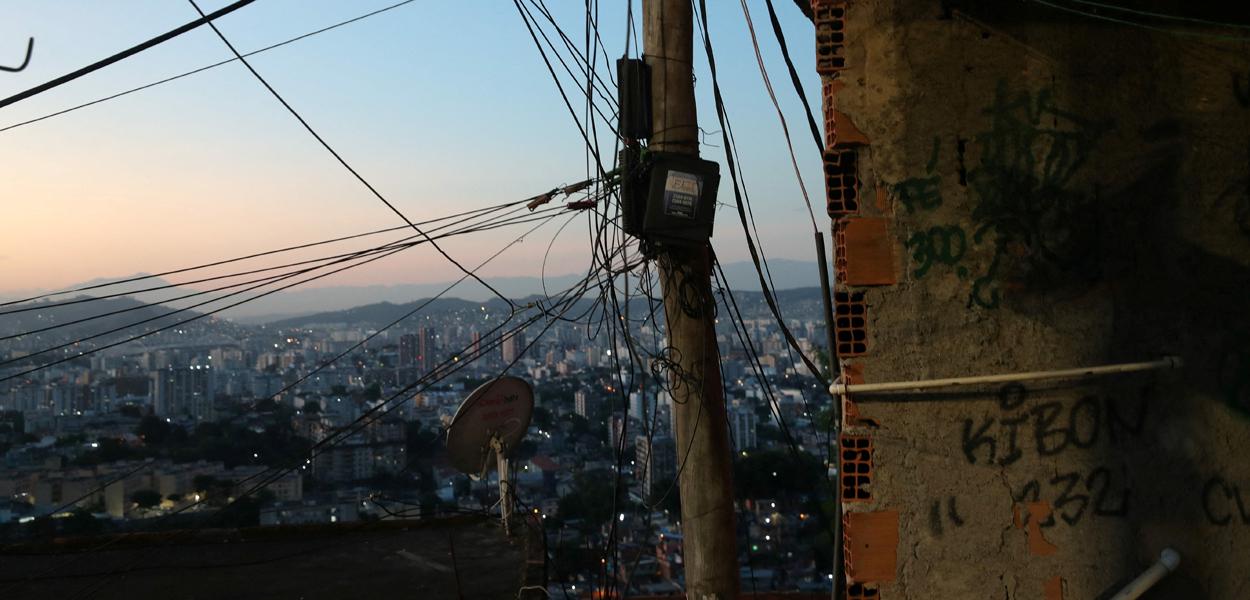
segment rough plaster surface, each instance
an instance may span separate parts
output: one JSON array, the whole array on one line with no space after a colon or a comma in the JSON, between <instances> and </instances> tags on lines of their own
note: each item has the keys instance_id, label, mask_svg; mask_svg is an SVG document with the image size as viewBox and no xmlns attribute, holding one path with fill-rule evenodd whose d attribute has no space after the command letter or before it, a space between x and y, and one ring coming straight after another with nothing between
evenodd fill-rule
<instances>
[{"instance_id":1,"label":"rough plaster surface","mask_svg":"<svg viewBox=\"0 0 1250 600\"><path fill-rule=\"evenodd\" d=\"M1182 567L1146 598L1249 598L1250 466L1246 459L1250 397L1250 44L1173 37L1033 10L1025 14L1016 2L967 13L948 11L938 1L859 0L848 11L848 70L836 103L872 141L859 157L865 198L887 190L886 207L866 206L865 215L890 217L900 284L868 290L871 345L861 363L870 382L1071 367L1181 356L1187 365L1179 372L1123 376L1078 384L991 388L968 394L905 395L859 404L862 415L876 419L874 501L864 509L900 511L898 580L882 585L883 598L1043 598L1047 581L1061 576L1065 599L1106 598L1171 546L1182 554ZM1059 550L1049 557L1029 553L1028 528L1013 524L1013 506L1046 501L1054 513L1039 530Z\"/></svg>"}]
</instances>

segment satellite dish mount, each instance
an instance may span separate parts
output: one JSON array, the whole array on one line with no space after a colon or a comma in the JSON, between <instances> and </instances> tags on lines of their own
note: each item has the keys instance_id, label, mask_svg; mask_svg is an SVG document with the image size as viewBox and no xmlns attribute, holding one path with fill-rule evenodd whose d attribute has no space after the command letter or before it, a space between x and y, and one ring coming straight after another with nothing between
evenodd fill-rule
<instances>
[{"instance_id":1,"label":"satellite dish mount","mask_svg":"<svg viewBox=\"0 0 1250 600\"><path fill-rule=\"evenodd\" d=\"M534 407L533 389L527 381L512 376L503 376L485 383L472 392L461 405L448 428L447 444L449 462L457 469L475 478L484 477L490 470L490 453L495 455L495 467L498 472L501 514L505 532L510 535L510 523L515 495L509 471L509 459L526 433Z\"/></svg>"}]
</instances>

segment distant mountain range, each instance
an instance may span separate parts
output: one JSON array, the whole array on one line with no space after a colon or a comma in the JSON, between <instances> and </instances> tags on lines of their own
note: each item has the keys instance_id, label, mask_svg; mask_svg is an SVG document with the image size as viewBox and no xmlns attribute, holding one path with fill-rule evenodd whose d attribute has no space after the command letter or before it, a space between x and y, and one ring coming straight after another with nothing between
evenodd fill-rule
<instances>
[{"instance_id":1,"label":"distant mountain range","mask_svg":"<svg viewBox=\"0 0 1250 600\"><path fill-rule=\"evenodd\" d=\"M409 310L423 299L435 297L449 287L449 283L359 286L339 286L289 290L275 293L224 311L216 316L247 324L271 323L292 326L313 322L390 321ZM80 292L73 295L134 297L146 304L167 304L179 309L245 288L246 286L198 296L197 291L179 287L161 278L147 278ZM788 295L779 291L813 287L820 280L815 262L774 259L769 264L774 287L783 299ZM453 288L429 307L430 311L444 311L476 305L494 297L483 285L469 280ZM490 279L490 284L511 299L544 294L544 280L537 277L502 277ZM761 288L754 267L749 261L722 265L731 290L757 293ZM545 278L546 290L552 293L566 288L583 278L580 273ZM262 290L244 293L193 309L204 312L253 296ZM122 278L99 279L68 287L74 289L145 277L138 274ZM35 296L45 292L10 292L0 302ZM739 302L745 305L763 297L757 294L739 297Z\"/></svg>"}]
</instances>

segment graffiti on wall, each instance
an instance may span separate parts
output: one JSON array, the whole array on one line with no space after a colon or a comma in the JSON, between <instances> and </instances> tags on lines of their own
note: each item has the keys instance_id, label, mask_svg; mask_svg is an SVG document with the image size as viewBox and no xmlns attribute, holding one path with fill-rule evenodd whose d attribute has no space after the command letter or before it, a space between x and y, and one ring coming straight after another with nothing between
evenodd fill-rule
<instances>
[{"instance_id":1,"label":"graffiti on wall","mask_svg":"<svg viewBox=\"0 0 1250 600\"><path fill-rule=\"evenodd\" d=\"M930 504L929 523L931 532L936 536L942 536L946 527L962 528L965 524L965 520L958 510L956 497L948 496L945 501L935 500Z\"/></svg>"},{"instance_id":2,"label":"graffiti on wall","mask_svg":"<svg viewBox=\"0 0 1250 600\"><path fill-rule=\"evenodd\" d=\"M967 463L1011 468L1027 458L1054 458L1075 450L1088 450L1102 445L1127 443L1140 437L1146 425L1149 389L1144 387L1135 398L1089 395L1068 401L1028 402L1028 390L1020 384L1010 384L999 389L996 413L963 420L960 429L960 449ZM1012 488L1015 503L1046 502L1054 510L1038 525L1051 528L1061 522L1073 527L1089 516L1119 518L1127 517L1130 507L1130 484L1127 467L1123 465L1099 464L1030 479L1021 486ZM940 512L930 512L931 530L935 514L940 518ZM1027 524L1028 510L1021 514Z\"/></svg>"},{"instance_id":3,"label":"graffiti on wall","mask_svg":"<svg viewBox=\"0 0 1250 600\"><path fill-rule=\"evenodd\" d=\"M1210 524L1222 527L1227 527L1235 524L1240 525L1250 525L1250 513L1247 509L1247 499L1243 497L1243 491L1241 485L1227 481L1225 478L1217 475L1208 479L1204 484L1202 490L1202 503L1204 514Z\"/></svg>"},{"instance_id":4,"label":"graffiti on wall","mask_svg":"<svg viewBox=\"0 0 1250 600\"><path fill-rule=\"evenodd\" d=\"M1044 89L1034 93L1009 91L1005 81L1000 81L990 104L983 111L990 126L971 138L980 155L970 169L965 164L966 139L956 138L960 185L967 185L973 201L968 232L959 224L937 224L912 235L905 243L916 265L911 274L918 279L930 274L936 265L946 265L956 277L971 279L967 305L997 309L1005 289L1047 287L1074 281L1088 282L1097 278L1097 261L1087 260L1096 249L1098 233L1094 194L1074 184L1074 178L1086 164L1095 145L1110 127L1059 108L1050 90ZM892 187L895 196L908 213L931 211L943 205L940 174L937 168L941 141L936 138L924 175L899 182ZM979 264L961 264L974 246L983 248Z\"/></svg>"},{"instance_id":5,"label":"graffiti on wall","mask_svg":"<svg viewBox=\"0 0 1250 600\"><path fill-rule=\"evenodd\" d=\"M1016 494L1014 501L1020 503L1047 501L1053 509L1050 515L1038 524L1043 528L1055 526L1057 515L1070 526L1075 526L1087 515L1122 518L1128 516L1130 490L1128 484L1127 468L1123 466L1117 467L1115 474L1108 466L1098 466L1086 471L1073 471L1031 480L1024 485ZM1027 524L1028 513L1022 516Z\"/></svg>"},{"instance_id":6,"label":"graffiti on wall","mask_svg":"<svg viewBox=\"0 0 1250 600\"><path fill-rule=\"evenodd\" d=\"M977 419L964 419L961 429L961 450L968 463L1010 466L1026 456L1053 457L1075 449L1090 449L1105 441L1114 444L1138 437L1143 430L1147 415L1147 394L1144 390L1135 403L1108 396L1102 397L1091 395L1082 397L1073 402L1048 401L1024 406L1027 392L1022 385L1011 384L999 392L1000 412Z\"/></svg>"}]
</instances>

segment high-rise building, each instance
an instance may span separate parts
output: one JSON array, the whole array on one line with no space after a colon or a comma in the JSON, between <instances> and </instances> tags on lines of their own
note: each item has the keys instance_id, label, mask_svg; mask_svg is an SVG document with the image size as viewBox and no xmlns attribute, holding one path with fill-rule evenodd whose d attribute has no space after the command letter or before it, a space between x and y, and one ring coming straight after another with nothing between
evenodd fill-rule
<instances>
[{"instance_id":1,"label":"high-rise building","mask_svg":"<svg viewBox=\"0 0 1250 600\"><path fill-rule=\"evenodd\" d=\"M413 334L405 334L400 336L399 341L399 347L398 368L402 369L415 366L418 353L417 335Z\"/></svg>"},{"instance_id":2,"label":"high-rise building","mask_svg":"<svg viewBox=\"0 0 1250 600\"><path fill-rule=\"evenodd\" d=\"M736 449L740 451L756 448L757 444L757 425L758 417L754 409L745 403L735 402L729 413L732 437Z\"/></svg>"},{"instance_id":3,"label":"high-rise building","mask_svg":"<svg viewBox=\"0 0 1250 600\"><path fill-rule=\"evenodd\" d=\"M619 413L614 413L608 419L607 425L611 447L614 450L620 447L621 436L623 434L626 421L626 417Z\"/></svg>"},{"instance_id":4,"label":"high-rise building","mask_svg":"<svg viewBox=\"0 0 1250 600\"><path fill-rule=\"evenodd\" d=\"M523 332L518 332L513 335L504 339L502 343L502 358L505 363L512 363L518 359L524 351L526 346L526 340Z\"/></svg>"},{"instance_id":5,"label":"high-rise building","mask_svg":"<svg viewBox=\"0 0 1250 600\"><path fill-rule=\"evenodd\" d=\"M422 327L417 330L417 351L416 366L423 374L432 370L436 364L436 335L432 328Z\"/></svg>"},{"instance_id":6,"label":"high-rise building","mask_svg":"<svg viewBox=\"0 0 1250 600\"><path fill-rule=\"evenodd\" d=\"M197 420L210 420L214 419L215 373L211 367L195 366L191 367L170 367L150 372L151 390L154 412L157 416L170 417L191 417Z\"/></svg>"},{"instance_id":7,"label":"high-rise building","mask_svg":"<svg viewBox=\"0 0 1250 600\"><path fill-rule=\"evenodd\" d=\"M657 434L650 437L641 434L635 437L635 478L642 486L643 496L649 498L657 483L663 483L672 481L676 474L676 445L673 438L666 435Z\"/></svg>"},{"instance_id":8,"label":"high-rise building","mask_svg":"<svg viewBox=\"0 0 1250 600\"><path fill-rule=\"evenodd\" d=\"M576 391L574 395L575 407L575 413L585 418L589 419L588 405L589 393L584 387Z\"/></svg>"}]
</instances>

